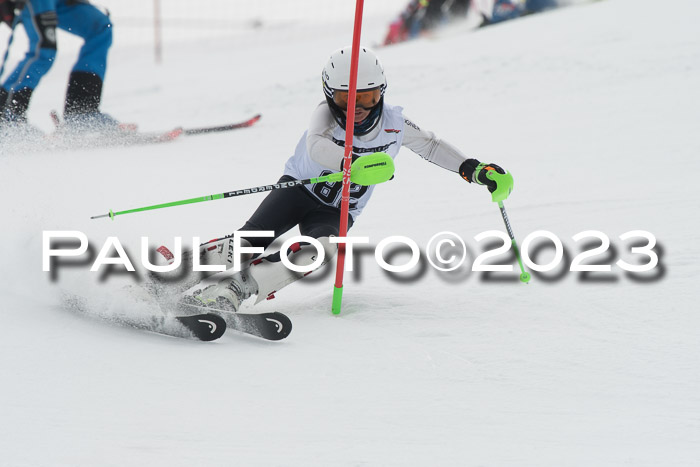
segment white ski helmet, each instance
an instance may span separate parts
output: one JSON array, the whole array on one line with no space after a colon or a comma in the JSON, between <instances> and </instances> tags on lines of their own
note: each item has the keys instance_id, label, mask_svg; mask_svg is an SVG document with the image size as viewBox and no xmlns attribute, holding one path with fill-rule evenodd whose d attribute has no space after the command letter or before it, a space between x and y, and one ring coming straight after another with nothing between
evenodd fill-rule
<instances>
[{"instance_id":1,"label":"white ski helmet","mask_svg":"<svg viewBox=\"0 0 700 467\"><path fill-rule=\"evenodd\" d=\"M371 49L361 46L359 50L356 104L370 110L368 117L362 122L355 124L355 134L360 136L369 133L381 119L383 104L383 96L387 85L383 67L377 56ZM332 114L340 126L344 129L346 120L345 114L350 77L351 57L352 47L345 47L332 53L322 72L322 83L325 96Z\"/></svg>"}]
</instances>

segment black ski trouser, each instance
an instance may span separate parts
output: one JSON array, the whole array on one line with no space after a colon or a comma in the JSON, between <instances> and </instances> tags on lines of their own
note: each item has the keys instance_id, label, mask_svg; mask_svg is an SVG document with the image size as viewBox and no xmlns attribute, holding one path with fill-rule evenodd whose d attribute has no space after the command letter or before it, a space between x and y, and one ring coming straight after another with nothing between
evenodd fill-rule
<instances>
[{"instance_id":1,"label":"black ski trouser","mask_svg":"<svg viewBox=\"0 0 700 467\"><path fill-rule=\"evenodd\" d=\"M303 186L274 190L269 193L240 231L260 230L275 231L275 237L245 237L255 247L261 247L266 248L278 237L298 225L302 235L314 238L333 236L338 236L339 232L340 209L325 205L318 200ZM286 182L295 180L292 176L285 175L280 178L279 182ZM352 216L348 215L348 231L353 223Z\"/></svg>"}]
</instances>

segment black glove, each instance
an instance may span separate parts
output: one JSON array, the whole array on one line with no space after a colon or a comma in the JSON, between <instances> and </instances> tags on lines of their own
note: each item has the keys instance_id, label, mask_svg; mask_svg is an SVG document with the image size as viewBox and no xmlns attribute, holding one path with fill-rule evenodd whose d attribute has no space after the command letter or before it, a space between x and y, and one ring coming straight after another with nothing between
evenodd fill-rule
<instances>
[{"instance_id":1,"label":"black glove","mask_svg":"<svg viewBox=\"0 0 700 467\"><path fill-rule=\"evenodd\" d=\"M486 175L489 170L494 170L498 173L503 174L507 173L498 165L491 163L482 163L475 159L467 159L460 165L459 172L460 176L465 180L471 183L476 182L477 184L486 185L489 191L492 193L497 189L497 183L493 180L489 179Z\"/></svg>"}]
</instances>

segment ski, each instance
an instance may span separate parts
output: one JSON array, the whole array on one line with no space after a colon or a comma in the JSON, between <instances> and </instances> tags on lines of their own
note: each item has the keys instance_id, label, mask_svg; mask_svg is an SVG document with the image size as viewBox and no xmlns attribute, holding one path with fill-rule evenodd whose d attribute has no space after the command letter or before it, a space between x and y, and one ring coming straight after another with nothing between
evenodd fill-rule
<instances>
[{"instance_id":1,"label":"ski","mask_svg":"<svg viewBox=\"0 0 700 467\"><path fill-rule=\"evenodd\" d=\"M65 309L95 318L99 318L116 325L129 327L167 336L204 341L211 341L221 338L228 329L271 341L279 341L290 335L292 328L292 322L287 316L279 312L253 313L240 313L192 304L179 303L175 305L169 305L160 300L153 290L138 286L128 286L123 290L130 301L121 313L103 313L103 304L90 301L86 298L67 291L62 292L62 304ZM158 310L154 313L150 311L142 314L134 312L134 305L138 309L145 305L151 310Z\"/></svg>"},{"instance_id":2,"label":"ski","mask_svg":"<svg viewBox=\"0 0 700 467\"><path fill-rule=\"evenodd\" d=\"M118 326L132 328L166 336L187 339L196 339L202 341L213 341L223 336L227 327L225 319L218 314L212 313L202 313L184 316L174 316L163 311L159 304L154 302L151 304L159 311L149 314L135 314L127 312L118 314L103 313L101 304L91 303L87 298L64 290L61 297L62 307L67 310L87 317L99 319ZM149 302L154 299L147 296L148 292L144 290L144 294L135 303L138 307L140 301Z\"/></svg>"},{"instance_id":3,"label":"ski","mask_svg":"<svg viewBox=\"0 0 700 467\"><path fill-rule=\"evenodd\" d=\"M176 316L175 318L191 332L194 337L202 341L212 341L221 337L225 332L227 327L226 322L221 316L213 313L207 313L198 315L182 316Z\"/></svg>"},{"instance_id":4,"label":"ski","mask_svg":"<svg viewBox=\"0 0 700 467\"><path fill-rule=\"evenodd\" d=\"M241 122L223 125L188 129L183 130L184 135L193 135L217 132L221 132L233 130L243 128L249 127L253 125L261 119L261 114L257 114L249 119Z\"/></svg>"},{"instance_id":5,"label":"ski","mask_svg":"<svg viewBox=\"0 0 700 467\"><path fill-rule=\"evenodd\" d=\"M227 313L225 316L226 324L232 329L268 340L275 341L281 340L285 338L291 333L292 327L292 321L285 315L278 312L268 312L259 314L235 313Z\"/></svg>"},{"instance_id":6,"label":"ski","mask_svg":"<svg viewBox=\"0 0 700 467\"><path fill-rule=\"evenodd\" d=\"M132 146L165 143L172 141L179 137L182 133L181 127L163 132L122 132L106 134L64 134L54 133L46 137L46 145L52 149L74 149L108 147L127 147Z\"/></svg>"},{"instance_id":7,"label":"ski","mask_svg":"<svg viewBox=\"0 0 700 467\"><path fill-rule=\"evenodd\" d=\"M135 124L120 124L118 130L105 133L95 132L74 132L66 131L66 126L61 120L57 111L53 110L50 115L56 129L53 133L46 135L45 143L53 149L91 148L96 147L123 147L127 146L153 144L169 142L174 140L183 134L183 129L179 127L166 131L140 132Z\"/></svg>"},{"instance_id":8,"label":"ski","mask_svg":"<svg viewBox=\"0 0 700 467\"><path fill-rule=\"evenodd\" d=\"M209 307L183 303L177 304L178 312L193 313L191 316L201 316L202 313L207 314L216 314L223 318L228 329L232 329L236 331L273 341L281 340L287 337L291 333L292 327L292 322L287 316L279 312L255 313L241 313L215 309ZM181 317L177 318L182 322Z\"/></svg>"},{"instance_id":9,"label":"ski","mask_svg":"<svg viewBox=\"0 0 700 467\"><path fill-rule=\"evenodd\" d=\"M138 132L136 124L119 124L119 131L102 134L84 134L78 133L72 134L65 131L65 126L56 110L51 110L50 116L57 131L47 136L47 140L52 147L57 148L120 146L161 143L171 141L182 135L195 135L229 131L252 126L262 118L260 113L248 119L240 122L216 126L184 129L180 127L165 131L145 132Z\"/></svg>"},{"instance_id":10,"label":"ski","mask_svg":"<svg viewBox=\"0 0 700 467\"><path fill-rule=\"evenodd\" d=\"M187 303L180 301L176 305L164 298L167 294L156 285L151 283L136 287L132 287L129 293L132 297L141 297L142 301L153 302L160 310L163 315L148 323L144 328L150 331L177 337L194 338L204 341L211 341L220 338L228 329L272 341L282 340L291 334L292 322L287 316L279 312L255 313L239 313L205 306L198 303Z\"/></svg>"}]
</instances>

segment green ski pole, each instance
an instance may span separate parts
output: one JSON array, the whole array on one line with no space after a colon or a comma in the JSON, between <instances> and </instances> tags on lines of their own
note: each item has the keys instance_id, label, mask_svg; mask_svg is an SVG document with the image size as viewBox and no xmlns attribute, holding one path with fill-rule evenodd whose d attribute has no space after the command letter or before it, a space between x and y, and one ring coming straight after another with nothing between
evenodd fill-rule
<instances>
[{"instance_id":1,"label":"green ski pole","mask_svg":"<svg viewBox=\"0 0 700 467\"><path fill-rule=\"evenodd\" d=\"M244 195L294 187L302 185L329 182L342 182L343 172L337 172L325 176L300 180L295 180L233 191L170 202L115 212L111 210L106 214L91 216L91 219L95 219L108 217L114 220L115 216L176 206L234 197ZM352 166L353 173L351 178L352 182L361 185L371 185L385 182L392 177L394 170L393 161L389 155L384 153L374 153L357 159Z\"/></svg>"},{"instance_id":2,"label":"green ski pole","mask_svg":"<svg viewBox=\"0 0 700 467\"><path fill-rule=\"evenodd\" d=\"M486 175L490 179L496 181L497 185L497 189L492 194L492 201L497 202L505 225L509 236L511 240L513 249L520 267L521 273L519 277L521 282L528 283L532 276L525 271L520 254L503 202L513 190L513 176L508 172L501 174L493 170L489 170Z\"/></svg>"}]
</instances>

